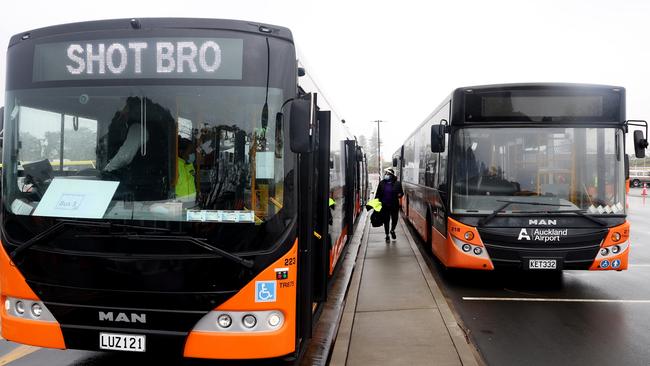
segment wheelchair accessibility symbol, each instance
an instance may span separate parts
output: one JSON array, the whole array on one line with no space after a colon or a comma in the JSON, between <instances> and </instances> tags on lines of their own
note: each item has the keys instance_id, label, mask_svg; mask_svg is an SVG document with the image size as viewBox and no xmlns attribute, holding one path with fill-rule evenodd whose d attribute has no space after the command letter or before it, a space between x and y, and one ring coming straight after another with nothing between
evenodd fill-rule
<instances>
[{"instance_id":1,"label":"wheelchair accessibility symbol","mask_svg":"<svg viewBox=\"0 0 650 366\"><path fill-rule=\"evenodd\" d=\"M276 281L256 281L256 289L255 302L276 302Z\"/></svg>"}]
</instances>

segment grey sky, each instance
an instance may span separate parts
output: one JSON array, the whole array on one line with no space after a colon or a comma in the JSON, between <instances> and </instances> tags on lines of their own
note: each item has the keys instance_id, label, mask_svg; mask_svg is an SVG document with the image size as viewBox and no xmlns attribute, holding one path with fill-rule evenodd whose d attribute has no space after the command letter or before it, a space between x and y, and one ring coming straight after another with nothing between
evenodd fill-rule
<instances>
[{"instance_id":1,"label":"grey sky","mask_svg":"<svg viewBox=\"0 0 650 366\"><path fill-rule=\"evenodd\" d=\"M347 120L353 132L369 136L376 125L368 122L377 119L389 121L382 125L383 154L387 158L400 145L408 134L456 87L482 84L538 81L592 83L617 85L627 88L628 118L650 119L650 41L650 2L641 0L603 1L599 0L525 1L339 1L266 1L254 0L220 1L140 2L116 0L105 2L54 1L8 2L0 16L0 80L4 86L6 46L11 35L35 28L69 22L113 18L172 16L244 19L286 26L292 29L303 61L339 114Z\"/></svg>"}]
</instances>

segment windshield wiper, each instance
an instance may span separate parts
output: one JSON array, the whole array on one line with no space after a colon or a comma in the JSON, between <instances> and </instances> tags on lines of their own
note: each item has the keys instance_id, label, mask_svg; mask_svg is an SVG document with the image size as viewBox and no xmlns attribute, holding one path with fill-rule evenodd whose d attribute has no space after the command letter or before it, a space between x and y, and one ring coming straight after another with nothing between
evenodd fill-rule
<instances>
[{"instance_id":1,"label":"windshield wiper","mask_svg":"<svg viewBox=\"0 0 650 366\"><path fill-rule=\"evenodd\" d=\"M106 234L84 235L85 237L89 237L89 236L97 238L101 237L103 238L107 237L131 240L141 240L164 241L173 241L190 243L200 247L210 252L230 260L247 268L252 268L254 265L254 261L246 259L214 246L201 239L190 236L178 236L168 235L160 236L156 235L130 234Z\"/></svg>"},{"instance_id":2,"label":"windshield wiper","mask_svg":"<svg viewBox=\"0 0 650 366\"><path fill-rule=\"evenodd\" d=\"M41 241L52 236L60 231L67 226L96 227L103 228L107 228L110 224L106 222L91 222L72 220L59 220L57 223L19 245L9 254L13 261L18 257L19 254Z\"/></svg>"},{"instance_id":3,"label":"windshield wiper","mask_svg":"<svg viewBox=\"0 0 650 366\"><path fill-rule=\"evenodd\" d=\"M169 232L169 229L123 224L118 224L107 221L101 221L97 222L65 219L59 219L58 222L45 230L19 245L9 254L13 261L18 257L19 254L43 240L51 237L61 231L67 226L78 227L85 227L109 229L112 227L118 227L136 229L143 229L157 231Z\"/></svg>"},{"instance_id":4,"label":"windshield wiper","mask_svg":"<svg viewBox=\"0 0 650 366\"><path fill-rule=\"evenodd\" d=\"M489 215L483 218L478 222L478 226L483 226L496 217L499 213L512 204L524 204L538 206L544 206L567 207L571 207L571 205L558 204L537 202L516 201L502 200L497 200L497 202L505 202L504 204L496 209Z\"/></svg>"}]
</instances>

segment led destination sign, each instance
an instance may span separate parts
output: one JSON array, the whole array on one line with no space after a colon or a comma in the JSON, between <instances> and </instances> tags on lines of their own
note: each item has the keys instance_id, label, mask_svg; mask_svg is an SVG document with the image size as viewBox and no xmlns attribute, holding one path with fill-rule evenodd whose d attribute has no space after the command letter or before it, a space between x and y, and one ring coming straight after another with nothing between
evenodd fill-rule
<instances>
[{"instance_id":1,"label":"led destination sign","mask_svg":"<svg viewBox=\"0 0 650 366\"><path fill-rule=\"evenodd\" d=\"M90 79L161 78L189 78L242 79L243 40L222 38L186 38L168 39L159 38L155 39L136 39L76 41L35 45L33 81L79 80Z\"/></svg>"}]
</instances>

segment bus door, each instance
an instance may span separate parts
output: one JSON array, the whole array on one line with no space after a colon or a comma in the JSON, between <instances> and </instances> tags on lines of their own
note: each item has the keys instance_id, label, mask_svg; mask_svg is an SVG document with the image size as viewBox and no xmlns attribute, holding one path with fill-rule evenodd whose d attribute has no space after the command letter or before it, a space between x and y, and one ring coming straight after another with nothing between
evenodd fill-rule
<instances>
[{"instance_id":1,"label":"bus door","mask_svg":"<svg viewBox=\"0 0 650 366\"><path fill-rule=\"evenodd\" d=\"M369 199L369 194L368 173L367 155L364 152L362 158L363 159L362 178L362 193L363 191L362 198L362 203L365 205Z\"/></svg>"},{"instance_id":2,"label":"bus door","mask_svg":"<svg viewBox=\"0 0 650 366\"><path fill-rule=\"evenodd\" d=\"M356 173L355 171L357 166L356 161L356 148L354 140L346 140L345 143L345 188L344 192L345 198L344 217L345 217L344 221L347 226L348 233L350 232L353 226L355 215L355 181Z\"/></svg>"},{"instance_id":3,"label":"bus door","mask_svg":"<svg viewBox=\"0 0 650 366\"><path fill-rule=\"evenodd\" d=\"M316 152L298 153L297 182L298 201L296 209L298 221L298 255L297 302L297 326L296 349L300 347L299 342L312 337L314 284L313 279L313 261L315 239L314 235L316 215L314 206L316 162L315 156ZM317 96L314 92L301 97L310 100L309 122L316 130L312 132L311 137L318 136L317 123L314 114L317 110Z\"/></svg>"},{"instance_id":4,"label":"bus door","mask_svg":"<svg viewBox=\"0 0 650 366\"><path fill-rule=\"evenodd\" d=\"M331 133L330 118L331 114L330 111L319 111L317 116L318 118L317 133L317 146L315 159L316 175L316 182L314 182L316 187L314 207L315 221L315 231L313 241L313 299L314 302L322 302L326 301L327 295L327 289L330 261L330 251L332 244L332 238L329 234L329 230L332 220L329 204L329 194L330 190L329 181L330 159L330 137Z\"/></svg>"},{"instance_id":5,"label":"bus door","mask_svg":"<svg viewBox=\"0 0 650 366\"><path fill-rule=\"evenodd\" d=\"M444 151L433 154L437 156L437 174L435 174L433 207L432 217L434 228L445 237L447 233L447 211L449 186L448 181L448 174L447 163L450 149L449 140L449 133L445 133L443 139L445 140L444 144L445 148Z\"/></svg>"},{"instance_id":6,"label":"bus door","mask_svg":"<svg viewBox=\"0 0 650 366\"><path fill-rule=\"evenodd\" d=\"M404 146L402 145L400 149L400 154L398 159L399 179L401 181L403 181L403 176L404 156Z\"/></svg>"},{"instance_id":7,"label":"bus door","mask_svg":"<svg viewBox=\"0 0 650 366\"><path fill-rule=\"evenodd\" d=\"M361 176L363 169L363 155L360 147L357 143L356 148L356 168L355 191L355 215L357 216L361 213L362 197L362 188L363 184Z\"/></svg>"}]
</instances>

